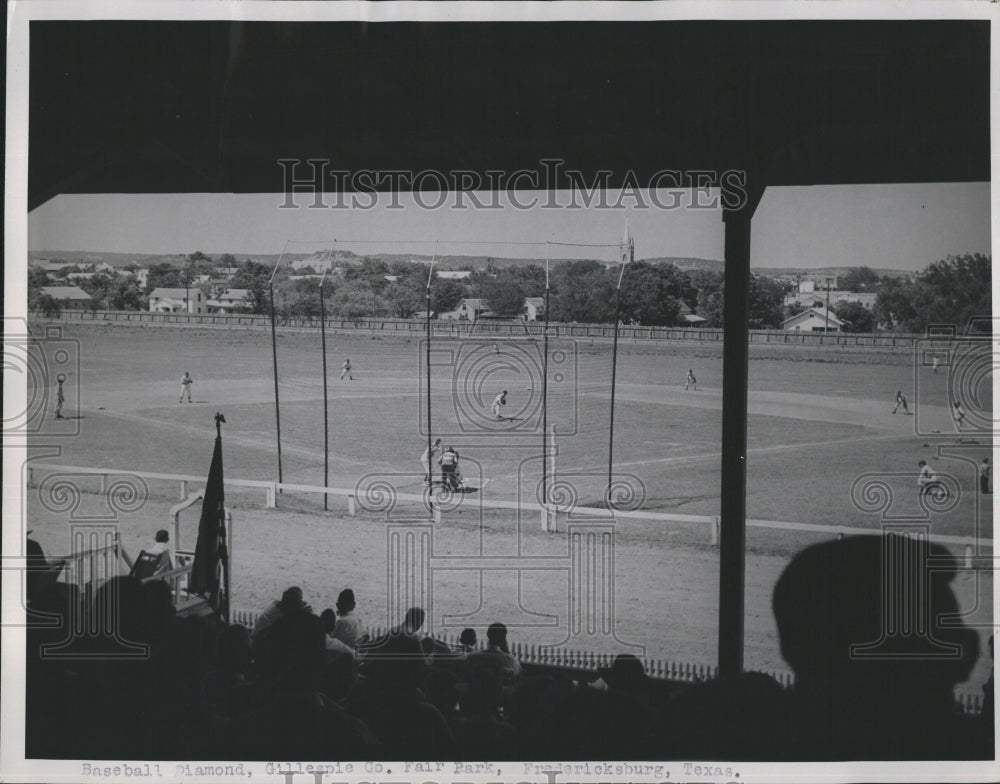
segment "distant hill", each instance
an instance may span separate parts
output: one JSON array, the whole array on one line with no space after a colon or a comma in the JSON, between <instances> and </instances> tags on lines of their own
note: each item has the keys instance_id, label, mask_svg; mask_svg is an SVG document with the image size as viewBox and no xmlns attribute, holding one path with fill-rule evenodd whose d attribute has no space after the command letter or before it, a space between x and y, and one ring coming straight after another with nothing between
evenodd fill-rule
<instances>
[{"instance_id":1,"label":"distant hill","mask_svg":"<svg viewBox=\"0 0 1000 784\"><path fill-rule=\"evenodd\" d=\"M33 251L28 252L29 262L44 260L86 264L104 261L117 268L135 264L144 267L165 263L179 268L186 263L186 256L178 254L153 254L74 251ZM490 263L499 268L512 266L545 265L546 258L517 258L474 255L446 255L391 253L374 253L367 256L387 263L412 262L427 264L433 259L437 268L449 270L465 268L485 269ZM327 259L326 250L310 253L265 254L233 253L238 265L250 260L269 266L276 264L281 257L285 263L297 262L320 265ZM842 276L848 272L851 266L815 268L789 267L755 267L751 270L756 274L791 279L826 274ZM652 264L673 264L683 271L703 270L719 272L724 271L724 261L692 257L652 257L639 260ZM348 250L340 250L335 253L335 263L339 265L361 263L363 256ZM877 274L893 277L909 277L912 271L883 268L873 268ZM614 259L583 259L550 258L551 263L588 260L608 263ZM212 257L218 263L222 253Z\"/></svg>"}]
</instances>

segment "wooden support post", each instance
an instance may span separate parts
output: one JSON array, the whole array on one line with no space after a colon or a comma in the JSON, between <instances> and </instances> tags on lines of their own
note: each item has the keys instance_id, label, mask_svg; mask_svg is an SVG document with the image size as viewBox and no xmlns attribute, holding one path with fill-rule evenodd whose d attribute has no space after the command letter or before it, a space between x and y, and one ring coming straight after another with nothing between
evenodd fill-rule
<instances>
[{"instance_id":1,"label":"wooden support post","mask_svg":"<svg viewBox=\"0 0 1000 784\"><path fill-rule=\"evenodd\" d=\"M743 672L745 573L747 417L747 397L749 334L750 233L752 216L763 193L763 183L749 182L747 202L724 211L725 242L725 273L723 370L720 549L719 639L718 662L721 677L735 677Z\"/></svg>"}]
</instances>

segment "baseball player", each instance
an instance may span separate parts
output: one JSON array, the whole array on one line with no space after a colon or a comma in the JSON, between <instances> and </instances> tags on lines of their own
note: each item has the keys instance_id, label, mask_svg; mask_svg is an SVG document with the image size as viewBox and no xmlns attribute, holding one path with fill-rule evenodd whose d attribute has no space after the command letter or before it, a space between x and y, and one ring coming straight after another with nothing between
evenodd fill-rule
<instances>
[{"instance_id":1,"label":"baseball player","mask_svg":"<svg viewBox=\"0 0 1000 784\"><path fill-rule=\"evenodd\" d=\"M348 357L342 365L342 373L340 379L344 380L345 376L347 376L349 380L354 380L352 373L352 366Z\"/></svg>"},{"instance_id":2,"label":"baseball player","mask_svg":"<svg viewBox=\"0 0 1000 784\"><path fill-rule=\"evenodd\" d=\"M442 472L442 483L446 488L456 491L460 489L462 481L458 467L459 461L459 456L457 452L454 448L449 446L438 459Z\"/></svg>"},{"instance_id":3,"label":"baseball player","mask_svg":"<svg viewBox=\"0 0 1000 784\"><path fill-rule=\"evenodd\" d=\"M424 481L426 485L430 485L432 477L431 474L431 461L437 453L441 444L441 439L437 438L431 446L425 448L422 454L421 461L424 468Z\"/></svg>"},{"instance_id":4,"label":"baseball player","mask_svg":"<svg viewBox=\"0 0 1000 784\"><path fill-rule=\"evenodd\" d=\"M66 418L61 413L63 405L65 401L64 390L63 386L65 378L61 373L57 378L57 389L56 398L55 419L62 419Z\"/></svg>"},{"instance_id":5,"label":"baseball player","mask_svg":"<svg viewBox=\"0 0 1000 784\"><path fill-rule=\"evenodd\" d=\"M181 392L179 400L179 403L183 403L186 395L188 404L192 402L191 397L191 385L194 383L188 371L185 372L181 380Z\"/></svg>"},{"instance_id":6,"label":"baseball player","mask_svg":"<svg viewBox=\"0 0 1000 784\"><path fill-rule=\"evenodd\" d=\"M959 443L963 443L962 431L963 424L966 414L959 400L954 403L953 413L953 417L955 421L955 425L959 436L958 439Z\"/></svg>"},{"instance_id":7,"label":"baseball player","mask_svg":"<svg viewBox=\"0 0 1000 784\"><path fill-rule=\"evenodd\" d=\"M697 381L692 369L689 369L687 374L685 386L685 390L689 390L689 387L693 387L696 392L697 390Z\"/></svg>"},{"instance_id":8,"label":"baseball player","mask_svg":"<svg viewBox=\"0 0 1000 784\"><path fill-rule=\"evenodd\" d=\"M910 414L908 407L908 402L906 396L898 389L895 398L896 405L891 413L895 414L901 405L905 414Z\"/></svg>"},{"instance_id":9,"label":"baseball player","mask_svg":"<svg viewBox=\"0 0 1000 784\"><path fill-rule=\"evenodd\" d=\"M505 389L494 398L491 409L492 413L498 421L504 418L501 413L502 407L506 406L507 402L506 398L508 393Z\"/></svg>"},{"instance_id":10,"label":"baseball player","mask_svg":"<svg viewBox=\"0 0 1000 784\"><path fill-rule=\"evenodd\" d=\"M925 460L920 460L918 464L920 470L917 481L918 485L918 495L923 496L935 486L943 487L938 480L936 472L929 466Z\"/></svg>"}]
</instances>

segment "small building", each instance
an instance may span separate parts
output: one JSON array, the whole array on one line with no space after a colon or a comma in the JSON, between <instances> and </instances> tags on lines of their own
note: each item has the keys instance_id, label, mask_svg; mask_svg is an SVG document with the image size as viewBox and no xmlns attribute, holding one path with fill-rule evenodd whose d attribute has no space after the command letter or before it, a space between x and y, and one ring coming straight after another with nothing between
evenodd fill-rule
<instances>
[{"instance_id":1,"label":"small building","mask_svg":"<svg viewBox=\"0 0 1000 784\"><path fill-rule=\"evenodd\" d=\"M679 304L678 315L676 321L677 326L684 326L695 327L708 321L703 317L699 316L685 303L682 300Z\"/></svg>"},{"instance_id":2,"label":"small building","mask_svg":"<svg viewBox=\"0 0 1000 784\"><path fill-rule=\"evenodd\" d=\"M437 278L444 280L461 280L469 277L472 275L472 271L466 270L437 270L435 274Z\"/></svg>"},{"instance_id":3,"label":"small building","mask_svg":"<svg viewBox=\"0 0 1000 784\"><path fill-rule=\"evenodd\" d=\"M454 310L446 312L440 314L440 319L445 320L475 321L481 316L489 311L489 307L487 303L484 299L474 298L465 298L460 301L458 305Z\"/></svg>"},{"instance_id":4,"label":"small building","mask_svg":"<svg viewBox=\"0 0 1000 784\"><path fill-rule=\"evenodd\" d=\"M545 316L545 299L541 297L529 297L525 299L523 316L525 321L537 321L544 320Z\"/></svg>"},{"instance_id":5,"label":"small building","mask_svg":"<svg viewBox=\"0 0 1000 784\"><path fill-rule=\"evenodd\" d=\"M193 286L189 288L177 287L162 287L154 289L149 296L149 311L159 313L185 313L200 314L206 311L206 298L200 288Z\"/></svg>"},{"instance_id":6,"label":"small building","mask_svg":"<svg viewBox=\"0 0 1000 784\"><path fill-rule=\"evenodd\" d=\"M845 323L832 312L822 308L813 307L783 321L781 326L784 331L830 332L842 332Z\"/></svg>"},{"instance_id":7,"label":"small building","mask_svg":"<svg viewBox=\"0 0 1000 784\"><path fill-rule=\"evenodd\" d=\"M41 291L58 302L63 309L72 310L81 310L89 307L93 300L90 294L77 286L43 286Z\"/></svg>"},{"instance_id":8,"label":"small building","mask_svg":"<svg viewBox=\"0 0 1000 784\"><path fill-rule=\"evenodd\" d=\"M205 304L209 313L215 313L220 314L245 312L249 310L249 291L246 289L228 289L217 297L209 300Z\"/></svg>"}]
</instances>

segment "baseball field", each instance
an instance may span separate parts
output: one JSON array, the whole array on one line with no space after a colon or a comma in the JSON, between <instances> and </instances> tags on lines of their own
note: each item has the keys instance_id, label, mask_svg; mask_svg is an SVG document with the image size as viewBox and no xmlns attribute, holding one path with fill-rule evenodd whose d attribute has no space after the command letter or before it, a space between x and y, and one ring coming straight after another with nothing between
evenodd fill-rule
<instances>
[{"instance_id":1,"label":"baseball field","mask_svg":"<svg viewBox=\"0 0 1000 784\"><path fill-rule=\"evenodd\" d=\"M430 360L430 433L458 451L468 491L450 502L433 534L433 554L452 565L434 572L430 623L452 632L502 619L521 642L605 651L638 650L656 658L711 664L717 645L718 553L705 522L623 518L614 522L612 630L572 629L567 571L518 568L535 556L556 561L568 552L563 533L542 532L534 505L543 494L582 506L600 507L608 481L612 349L607 341L552 339L548 350L548 407L542 411L542 343L523 339L434 340ZM970 416L958 432L952 414L955 367L933 369L916 354L849 352L835 348L752 346L750 359L747 506L750 519L796 525L748 528L746 663L752 669L783 670L769 599L773 584L793 553L810 543L836 535L835 526L878 530L885 516L927 520L933 534L992 537L992 497L977 494L977 466L993 445L975 424L991 418L980 402L991 400L990 375L979 374L965 404ZM64 384L72 434L57 439L58 451L45 462L107 469L207 475L215 430L212 417L222 411L226 479L277 480L278 466L271 340L268 332L74 325L62 331L81 359ZM720 513L722 346L631 341L619 344L614 408L612 481L628 509L703 517ZM353 586L367 621L385 624L391 579L383 510L348 515L346 499L305 493L283 492L271 510L260 491L227 486L227 504L233 511L233 606L260 610L290 584L300 584L316 610L332 605L341 588ZM427 443L426 346L421 339L344 333L327 335L329 485L356 489L363 508L366 488L383 487L401 495L423 493L422 453ZM319 332L282 332L277 335L282 480L320 486L325 478L322 356ZM167 523L178 485L150 480L143 508L118 517L125 546L136 551ZM992 615L992 575L967 571L954 581L970 622L982 623L983 653ZM67 518L48 509L36 489L26 494L26 518L48 553L67 549ZM926 460L949 484L949 498L928 512L917 500L918 460ZM556 433L546 489L542 490L542 418ZM182 547L193 548L197 508L185 513ZM389 519L421 515L421 504L399 501ZM101 503L98 484L80 479L87 490L80 509ZM192 402L178 403L184 371L193 377ZM509 392L500 420L489 409L496 393ZM894 410L897 389L907 396L909 413ZM523 508L493 509L492 501L522 502ZM483 555L494 559L489 570L473 565ZM985 658L974 677L981 683L989 668ZM353 380L340 374L349 358ZM964 544L950 543L952 551L963 557ZM698 381L685 389L689 369Z\"/></svg>"}]
</instances>

